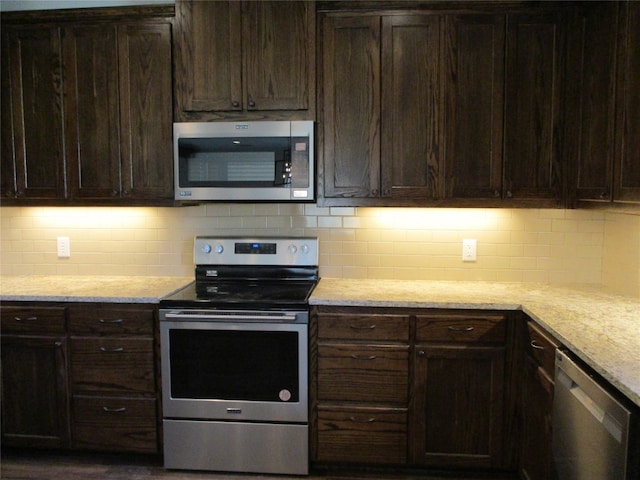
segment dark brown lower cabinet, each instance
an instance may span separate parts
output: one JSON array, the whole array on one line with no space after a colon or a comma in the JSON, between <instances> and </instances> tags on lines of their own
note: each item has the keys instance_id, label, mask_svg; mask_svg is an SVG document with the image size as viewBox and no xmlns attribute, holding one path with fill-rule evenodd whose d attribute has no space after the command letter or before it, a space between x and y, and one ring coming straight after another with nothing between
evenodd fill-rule
<instances>
[{"instance_id":1,"label":"dark brown lower cabinet","mask_svg":"<svg viewBox=\"0 0 640 480\"><path fill-rule=\"evenodd\" d=\"M51 448L63 448L69 445L69 426L66 363L67 349L65 337L2 335L2 444L13 446L29 446Z\"/></svg>"},{"instance_id":2,"label":"dark brown lower cabinet","mask_svg":"<svg viewBox=\"0 0 640 480\"><path fill-rule=\"evenodd\" d=\"M310 329L311 335L312 459L316 462L435 468L504 469L503 455L505 399L508 395L505 386L505 361L507 349L507 316L498 312L452 311L422 309L342 307L317 307L312 312Z\"/></svg>"},{"instance_id":3,"label":"dark brown lower cabinet","mask_svg":"<svg viewBox=\"0 0 640 480\"><path fill-rule=\"evenodd\" d=\"M522 429L521 446L522 454L520 464L521 473L522 477L528 480L542 480L551 478L552 453L551 448L551 432L554 384L552 380L543 369L529 359L525 363L525 371L523 381L523 416L524 420Z\"/></svg>"},{"instance_id":4,"label":"dark brown lower cabinet","mask_svg":"<svg viewBox=\"0 0 640 480\"><path fill-rule=\"evenodd\" d=\"M160 415L156 349L156 307L152 305L124 304L22 302L4 302L0 311L2 323L1 367L2 375L2 446L53 448L116 452L158 453L160 449L159 431Z\"/></svg>"},{"instance_id":5,"label":"dark brown lower cabinet","mask_svg":"<svg viewBox=\"0 0 640 480\"><path fill-rule=\"evenodd\" d=\"M498 346L481 346L459 345L446 346L416 345L414 353L414 386L411 425L411 463L418 465L446 467L496 467L500 465L502 448L503 393L505 348Z\"/></svg>"}]
</instances>

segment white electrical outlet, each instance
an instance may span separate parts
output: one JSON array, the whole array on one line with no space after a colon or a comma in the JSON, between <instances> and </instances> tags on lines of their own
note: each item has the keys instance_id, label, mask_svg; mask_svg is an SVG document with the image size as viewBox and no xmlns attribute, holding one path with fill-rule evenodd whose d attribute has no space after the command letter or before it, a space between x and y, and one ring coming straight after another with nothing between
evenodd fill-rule
<instances>
[{"instance_id":1,"label":"white electrical outlet","mask_svg":"<svg viewBox=\"0 0 640 480\"><path fill-rule=\"evenodd\" d=\"M477 239L463 239L462 248L462 260L467 262L470 261L476 261L477 257Z\"/></svg>"},{"instance_id":2,"label":"white electrical outlet","mask_svg":"<svg viewBox=\"0 0 640 480\"><path fill-rule=\"evenodd\" d=\"M57 237L57 252L58 258L70 258L70 241L69 237Z\"/></svg>"}]
</instances>

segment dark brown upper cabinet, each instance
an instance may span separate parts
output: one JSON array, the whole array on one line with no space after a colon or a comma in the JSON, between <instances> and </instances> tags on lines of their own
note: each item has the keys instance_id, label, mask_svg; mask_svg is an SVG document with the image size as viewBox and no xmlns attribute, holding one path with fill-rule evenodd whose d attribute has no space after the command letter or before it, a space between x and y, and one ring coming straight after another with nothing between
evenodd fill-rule
<instances>
[{"instance_id":1,"label":"dark brown upper cabinet","mask_svg":"<svg viewBox=\"0 0 640 480\"><path fill-rule=\"evenodd\" d=\"M326 15L323 20L323 46L322 71L323 93L323 152L319 170L320 202L329 205L378 205L398 199L402 202L408 199L419 202L434 198L442 188L439 175L441 168L441 125L442 107L439 51L442 23L441 15L417 15L361 16Z\"/></svg>"},{"instance_id":2,"label":"dark brown upper cabinet","mask_svg":"<svg viewBox=\"0 0 640 480\"><path fill-rule=\"evenodd\" d=\"M542 7L539 12L509 14L507 24L507 49L506 53L503 176L503 196L519 200L537 200L536 205L546 205L545 199L552 205L563 206L566 165L563 153L562 132L563 121L562 107L564 95L565 61L566 13L561 10L545 12Z\"/></svg>"},{"instance_id":3,"label":"dark brown upper cabinet","mask_svg":"<svg viewBox=\"0 0 640 480\"><path fill-rule=\"evenodd\" d=\"M67 166L69 197L73 200L98 200L107 199L129 203L156 201L171 201L173 197L173 179L171 87L171 27L168 22L155 24L148 23L138 24L78 26L65 29L63 44L65 71L65 103Z\"/></svg>"},{"instance_id":4,"label":"dark brown upper cabinet","mask_svg":"<svg viewBox=\"0 0 640 480\"><path fill-rule=\"evenodd\" d=\"M565 193L561 113L565 59L564 9L536 8L515 13L497 8L472 11L438 10L377 12L372 14L328 12L322 15L321 105L323 129L319 140L318 201L322 205L509 206L562 206Z\"/></svg>"},{"instance_id":5,"label":"dark brown upper cabinet","mask_svg":"<svg viewBox=\"0 0 640 480\"><path fill-rule=\"evenodd\" d=\"M201 1L177 0L176 5L175 66L175 121L210 120L229 118L264 118L315 119L315 2L275 1L271 2Z\"/></svg>"},{"instance_id":6,"label":"dark brown upper cabinet","mask_svg":"<svg viewBox=\"0 0 640 480\"><path fill-rule=\"evenodd\" d=\"M63 130L61 32L59 27L27 26L2 26L2 142L1 183L3 204L8 204L15 200L28 202L62 198L65 192Z\"/></svg>"},{"instance_id":7,"label":"dark brown upper cabinet","mask_svg":"<svg viewBox=\"0 0 640 480\"><path fill-rule=\"evenodd\" d=\"M445 144L446 152L446 197L464 202L474 202L478 199L501 199L504 195L502 177L504 90L505 14L490 15L453 15L447 17L445 52L446 63L444 67L446 98Z\"/></svg>"},{"instance_id":8,"label":"dark brown upper cabinet","mask_svg":"<svg viewBox=\"0 0 640 480\"><path fill-rule=\"evenodd\" d=\"M613 200L619 202L640 202L640 147L640 72L640 3L629 1L623 6L619 37L620 63L618 74L617 97L617 118L616 145L618 149L616 153L614 167Z\"/></svg>"},{"instance_id":9,"label":"dark brown upper cabinet","mask_svg":"<svg viewBox=\"0 0 640 480\"><path fill-rule=\"evenodd\" d=\"M571 24L569 81L574 87L567 99L572 117L571 128L568 135L572 143L570 156L575 168L572 174L571 197L578 205L640 202L640 154L636 146L640 143L640 113L637 106L640 102L640 88L637 81L640 75L640 54L637 47L640 41L640 6L633 2L583 2L575 11Z\"/></svg>"},{"instance_id":10,"label":"dark brown upper cabinet","mask_svg":"<svg viewBox=\"0 0 640 480\"><path fill-rule=\"evenodd\" d=\"M114 9L3 14L2 75L2 202L7 205L84 205L101 204L120 205L173 204L171 42L171 21L164 8L158 10Z\"/></svg>"}]
</instances>

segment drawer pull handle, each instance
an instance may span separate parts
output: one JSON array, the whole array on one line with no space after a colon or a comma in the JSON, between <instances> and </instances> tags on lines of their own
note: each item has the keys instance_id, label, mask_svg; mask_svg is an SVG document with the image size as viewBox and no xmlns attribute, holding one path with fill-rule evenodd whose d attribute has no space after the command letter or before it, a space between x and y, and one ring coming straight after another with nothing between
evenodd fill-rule
<instances>
[{"instance_id":1,"label":"drawer pull handle","mask_svg":"<svg viewBox=\"0 0 640 480\"><path fill-rule=\"evenodd\" d=\"M105 347L100 347L100 351L106 353L115 353L124 352L124 348L122 347L118 347L110 349L109 349Z\"/></svg>"},{"instance_id":2,"label":"drawer pull handle","mask_svg":"<svg viewBox=\"0 0 640 480\"><path fill-rule=\"evenodd\" d=\"M371 423L375 422L375 418L371 417L362 419L354 416L350 416L349 419L351 421L357 423Z\"/></svg>"},{"instance_id":3,"label":"drawer pull handle","mask_svg":"<svg viewBox=\"0 0 640 480\"><path fill-rule=\"evenodd\" d=\"M363 355L353 354L352 353L351 358L355 359L364 360L372 360L378 357L375 355L368 355L370 356Z\"/></svg>"},{"instance_id":4,"label":"drawer pull handle","mask_svg":"<svg viewBox=\"0 0 640 480\"><path fill-rule=\"evenodd\" d=\"M458 332L470 332L474 330L474 327L470 326L465 327L451 326L447 326L448 330Z\"/></svg>"},{"instance_id":5,"label":"drawer pull handle","mask_svg":"<svg viewBox=\"0 0 640 480\"><path fill-rule=\"evenodd\" d=\"M372 330L376 328L376 327L375 323L374 325L363 325L365 326L357 325L350 325L350 328L356 330Z\"/></svg>"},{"instance_id":6,"label":"drawer pull handle","mask_svg":"<svg viewBox=\"0 0 640 480\"><path fill-rule=\"evenodd\" d=\"M114 408L113 408L105 406L102 407L103 411L113 413L119 413L124 412L126 411L126 407Z\"/></svg>"},{"instance_id":7,"label":"drawer pull handle","mask_svg":"<svg viewBox=\"0 0 640 480\"><path fill-rule=\"evenodd\" d=\"M116 319L110 320L102 319L102 318L98 321L102 324L119 324L123 323L124 320L122 319Z\"/></svg>"},{"instance_id":8,"label":"drawer pull handle","mask_svg":"<svg viewBox=\"0 0 640 480\"><path fill-rule=\"evenodd\" d=\"M38 319L38 317L37 316L25 317L27 318L17 317L18 316L14 317L16 321L20 322L25 321L37 321Z\"/></svg>"},{"instance_id":9,"label":"drawer pull handle","mask_svg":"<svg viewBox=\"0 0 640 480\"><path fill-rule=\"evenodd\" d=\"M545 347L537 342L536 340L532 340L530 343L531 347L535 349L541 350L545 350Z\"/></svg>"}]
</instances>

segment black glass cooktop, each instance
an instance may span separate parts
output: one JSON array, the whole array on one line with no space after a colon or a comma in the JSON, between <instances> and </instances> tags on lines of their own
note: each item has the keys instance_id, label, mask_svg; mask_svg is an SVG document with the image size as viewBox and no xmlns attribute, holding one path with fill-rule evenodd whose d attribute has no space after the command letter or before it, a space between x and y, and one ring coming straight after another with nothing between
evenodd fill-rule
<instances>
[{"instance_id":1,"label":"black glass cooktop","mask_svg":"<svg viewBox=\"0 0 640 480\"><path fill-rule=\"evenodd\" d=\"M301 281L295 280L264 282L238 281L222 281L212 282L195 282L160 301L160 308L176 308L203 307L208 306L218 308L298 308L307 307L308 300L317 282L308 280Z\"/></svg>"}]
</instances>

